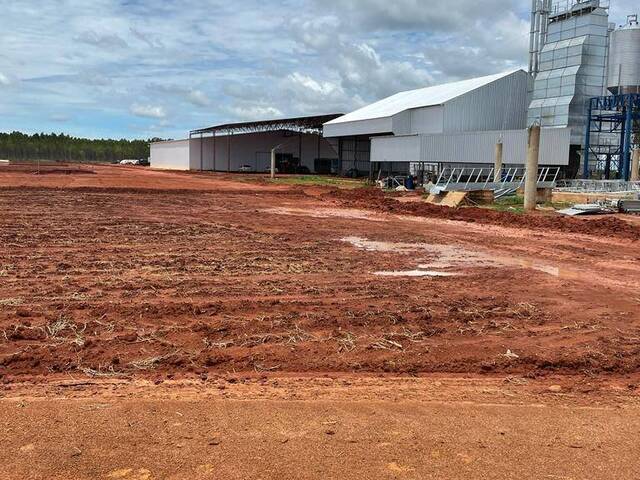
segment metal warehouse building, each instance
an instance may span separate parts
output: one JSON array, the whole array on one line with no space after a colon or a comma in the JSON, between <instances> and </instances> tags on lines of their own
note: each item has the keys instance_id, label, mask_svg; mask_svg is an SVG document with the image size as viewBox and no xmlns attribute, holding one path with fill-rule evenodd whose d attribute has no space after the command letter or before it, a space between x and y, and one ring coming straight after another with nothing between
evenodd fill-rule
<instances>
[{"instance_id":1,"label":"metal warehouse building","mask_svg":"<svg viewBox=\"0 0 640 480\"><path fill-rule=\"evenodd\" d=\"M227 172L246 171L265 172L270 168L271 152L275 148L278 171L285 173L303 173L307 172L332 173L338 155L331 141L322 136L323 123L341 116L338 114L227 124L191 131L189 139L155 143L151 144L151 166L155 168L177 170L193 170Z\"/></svg>"},{"instance_id":2,"label":"metal warehouse building","mask_svg":"<svg viewBox=\"0 0 640 480\"><path fill-rule=\"evenodd\" d=\"M493 164L496 142L504 143L504 165L521 165L525 163L527 115L533 83L532 77L522 69L499 74L399 93L350 113L226 124L191 131L189 139L151 144L151 167L166 169L234 172L243 171L265 172L270 168L271 151L275 149L278 172L283 173L305 173L371 175L378 170L408 171L411 164L431 165L439 170L446 164L470 165ZM567 165L569 157L570 129L555 128L542 131L540 164L562 166Z\"/></svg>"},{"instance_id":3,"label":"metal warehouse building","mask_svg":"<svg viewBox=\"0 0 640 480\"><path fill-rule=\"evenodd\" d=\"M392 162L397 163L422 163L493 164L496 142L503 141L506 145L505 164L524 164L526 145L527 110L532 83L532 77L522 69L504 73L400 93L328 122L324 128L324 135L337 141L339 162L342 171L353 169L369 173L374 167L372 163ZM565 129L555 129L542 133L541 164L566 165L569 157L569 131Z\"/></svg>"}]
</instances>

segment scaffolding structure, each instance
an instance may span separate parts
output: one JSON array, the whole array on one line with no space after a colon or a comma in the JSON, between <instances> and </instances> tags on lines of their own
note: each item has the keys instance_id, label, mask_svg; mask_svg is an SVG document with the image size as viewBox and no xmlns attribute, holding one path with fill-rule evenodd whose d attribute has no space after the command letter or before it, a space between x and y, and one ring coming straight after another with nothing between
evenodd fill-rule
<instances>
[{"instance_id":1,"label":"scaffolding structure","mask_svg":"<svg viewBox=\"0 0 640 480\"><path fill-rule=\"evenodd\" d=\"M589 102L583 163L583 179L590 179L592 171L602 171L606 180L613 178L629 181L631 172L631 158L634 145L638 145L640 130L640 93L597 97L591 98Z\"/></svg>"},{"instance_id":2,"label":"scaffolding structure","mask_svg":"<svg viewBox=\"0 0 640 480\"><path fill-rule=\"evenodd\" d=\"M526 167L506 167L498 175L500 180L496 182L495 168L476 168L447 166L443 168L438 178L432 188L431 193L439 194L443 192L460 191L494 190L496 198L513 194L525 185L527 174ZM538 169L537 188L554 188L560 173L560 167L542 167Z\"/></svg>"}]
</instances>

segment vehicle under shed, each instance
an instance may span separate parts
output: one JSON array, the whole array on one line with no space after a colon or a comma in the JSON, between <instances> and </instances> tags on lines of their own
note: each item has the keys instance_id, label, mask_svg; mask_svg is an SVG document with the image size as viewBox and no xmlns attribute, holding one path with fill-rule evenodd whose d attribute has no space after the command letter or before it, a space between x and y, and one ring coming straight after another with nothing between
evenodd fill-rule
<instances>
[{"instance_id":1,"label":"vehicle under shed","mask_svg":"<svg viewBox=\"0 0 640 480\"><path fill-rule=\"evenodd\" d=\"M276 168L281 173L336 173L338 155L336 142L322 137L323 123L341 116L337 114L251 122L225 124L192 131L189 139L167 142L160 142L151 144L151 167L163 169L229 172L265 172L269 170L272 150L276 152Z\"/></svg>"}]
</instances>

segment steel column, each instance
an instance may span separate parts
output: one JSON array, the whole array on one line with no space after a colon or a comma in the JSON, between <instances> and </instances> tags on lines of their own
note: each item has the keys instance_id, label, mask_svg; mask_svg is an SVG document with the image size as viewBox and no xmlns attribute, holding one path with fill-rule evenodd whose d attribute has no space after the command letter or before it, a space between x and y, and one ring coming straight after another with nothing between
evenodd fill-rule
<instances>
[{"instance_id":1,"label":"steel column","mask_svg":"<svg viewBox=\"0 0 640 480\"><path fill-rule=\"evenodd\" d=\"M627 106L624 135L625 140L624 153L624 167L623 165L624 178L626 181L630 181L630 174L632 142L633 120L633 103L630 96Z\"/></svg>"},{"instance_id":2,"label":"steel column","mask_svg":"<svg viewBox=\"0 0 640 480\"><path fill-rule=\"evenodd\" d=\"M303 138L302 133L299 133L299 167L302 167L303 163L302 155L303 151Z\"/></svg>"},{"instance_id":3,"label":"steel column","mask_svg":"<svg viewBox=\"0 0 640 480\"><path fill-rule=\"evenodd\" d=\"M228 137L227 148L228 146L227 159L227 173L230 173L231 159L231 132L228 132L227 139Z\"/></svg>"},{"instance_id":4,"label":"steel column","mask_svg":"<svg viewBox=\"0 0 640 480\"><path fill-rule=\"evenodd\" d=\"M588 180L590 176L589 163L590 153L591 131L592 120L593 110L593 98L589 102L587 121L585 140L585 145L583 157L583 178Z\"/></svg>"},{"instance_id":5,"label":"steel column","mask_svg":"<svg viewBox=\"0 0 640 480\"><path fill-rule=\"evenodd\" d=\"M621 179L626 180L625 174L624 163L625 159L624 158L624 154L626 139L625 140L626 124L626 114L627 113L623 112L623 117L620 124L621 126L620 143L618 159L618 178Z\"/></svg>"}]
</instances>

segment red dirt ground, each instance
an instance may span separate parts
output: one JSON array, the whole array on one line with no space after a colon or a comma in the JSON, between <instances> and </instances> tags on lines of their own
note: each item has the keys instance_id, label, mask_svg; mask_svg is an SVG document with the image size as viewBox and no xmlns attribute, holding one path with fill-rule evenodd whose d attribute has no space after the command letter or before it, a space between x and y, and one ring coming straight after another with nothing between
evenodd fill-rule
<instances>
[{"instance_id":1,"label":"red dirt ground","mask_svg":"<svg viewBox=\"0 0 640 480\"><path fill-rule=\"evenodd\" d=\"M637 268L639 227L614 217L593 221L541 216L528 217L470 209L459 211L419 204L402 204L369 190L344 192L241 183L230 178L113 167L96 167L97 175L0 176L0 279L0 374L5 380L62 374L163 378L246 372L360 372L416 375L435 372L469 374L496 373L536 377L558 372L591 375L636 375L640 361L640 324ZM375 271L415 270L418 265L438 261L443 249L455 260L443 270L458 276L430 278L376 276ZM346 237L396 244L369 249L342 240Z\"/></svg>"},{"instance_id":2,"label":"red dirt ground","mask_svg":"<svg viewBox=\"0 0 640 480\"><path fill-rule=\"evenodd\" d=\"M80 166L94 173L74 173L51 165L44 176L0 166L0 439L0 479L123 479L127 480L236 478L363 479L637 479L639 475L640 313L638 219L626 216L576 220L549 215L522 216L470 209L453 210L416 203L401 203L373 190L339 191L318 187L287 187L235 176L162 172L132 167ZM449 276L407 276L428 272Z\"/></svg>"}]
</instances>

